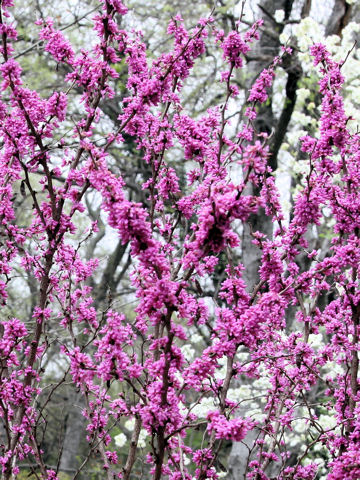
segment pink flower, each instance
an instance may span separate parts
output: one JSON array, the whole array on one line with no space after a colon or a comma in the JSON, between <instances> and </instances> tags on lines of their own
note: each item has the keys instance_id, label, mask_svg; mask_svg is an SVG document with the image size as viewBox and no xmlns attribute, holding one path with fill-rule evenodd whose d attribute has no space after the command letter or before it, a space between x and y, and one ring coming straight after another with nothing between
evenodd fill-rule
<instances>
[{"instance_id":1,"label":"pink flower","mask_svg":"<svg viewBox=\"0 0 360 480\"><path fill-rule=\"evenodd\" d=\"M225 416L221 415L217 410L212 412L208 413L207 417L209 421L207 429L211 432L214 431L215 433L215 438L220 439L224 439L236 441L240 441L244 439L248 431L254 428L254 423L249 419L244 419L239 417L229 420L227 420Z\"/></svg>"}]
</instances>

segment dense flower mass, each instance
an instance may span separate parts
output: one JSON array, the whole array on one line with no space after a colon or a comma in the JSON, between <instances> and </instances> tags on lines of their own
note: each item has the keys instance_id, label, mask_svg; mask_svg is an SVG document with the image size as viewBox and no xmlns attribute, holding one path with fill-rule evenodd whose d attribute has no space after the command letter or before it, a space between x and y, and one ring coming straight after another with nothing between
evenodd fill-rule
<instances>
[{"instance_id":1,"label":"dense flower mass","mask_svg":"<svg viewBox=\"0 0 360 480\"><path fill-rule=\"evenodd\" d=\"M224 416L220 415L218 411L208 413L208 418L210 421L208 425L208 431L215 431L215 438L222 439L227 439L231 440L240 441L245 438L247 433L253 426L251 421L240 418L236 418L231 420L227 420Z\"/></svg>"},{"instance_id":2,"label":"dense flower mass","mask_svg":"<svg viewBox=\"0 0 360 480\"><path fill-rule=\"evenodd\" d=\"M100 456L107 479L130 478L137 455L146 458L149 478L156 480L219 479L218 456L224 442L251 442L245 478L257 480L275 479L316 480L318 473L315 445L327 452L329 480L357 480L360 475L359 367L360 283L360 134L349 131L341 90L344 81L340 63L334 61L324 45L315 43L310 50L320 74L319 90L322 100L318 136L303 136L301 149L308 159L308 173L296 196L289 221L285 221L280 196L268 162L271 153L268 135L256 131L257 107L267 100L280 60L277 56L255 81L249 92L244 124L232 136L225 115L230 99L238 94L232 70L243 67L252 42L259 38L260 20L243 33L239 24L228 35L216 28L213 16L201 19L190 32L179 14L173 17L167 31L173 42L172 50L150 61L140 33L121 31L117 15L126 15L127 9L119 0L101 0L94 22L95 44L77 53L51 18L38 22L45 52L67 68L68 91L55 91L47 98L24 86L21 66L12 56L17 33L7 21L12 1L0 1L2 44L0 123L0 302L5 308L11 301L10 291L20 273L36 284L29 322L13 315L0 321L0 414L7 440L0 447L2 480L15 478L24 459L39 466L38 479L59 480L58 470L45 464L37 433L44 418L38 400L50 388L42 380L53 345L83 400L82 412L87 422L86 437L91 453ZM83 250L104 221L120 241L118 250L128 251L132 266L128 287L130 301L123 306L112 299L110 287L106 305L96 301L95 279L102 263ZM219 82L225 89L225 102L193 119L182 106L182 89L194 65L206 53L206 42L213 41L227 66ZM141 155L145 174L140 201L136 201L112 162L111 147L130 140ZM251 231L253 244L262 254L257 284L246 285L244 265L238 260L245 226L262 209L274 224L273 235ZM127 66L127 92L115 128L103 138L95 131L101 119L100 103L115 97L114 81ZM335 222L326 257L308 248L308 232L322 224L325 209ZM310 431L305 453L298 455L288 444L300 416ZM317 390L335 421L335 427L324 428L310 400ZM69 118L69 92L75 87L81 90L82 118ZM31 198L31 220L24 220L17 210L17 192ZM241 399L232 393L233 385L254 386L247 399ZM132 421L131 438L118 431L113 443L113 429ZM210 280L216 280L216 298L202 298ZM182 163L188 162L187 176L174 160L174 149L181 149ZM262 413L243 412L253 396ZM128 445L126 461L121 464L116 447ZM299 255L306 256L306 270L299 269ZM95 215L88 198L98 203ZM231 168L236 168L240 175L231 176Z\"/></svg>"}]
</instances>

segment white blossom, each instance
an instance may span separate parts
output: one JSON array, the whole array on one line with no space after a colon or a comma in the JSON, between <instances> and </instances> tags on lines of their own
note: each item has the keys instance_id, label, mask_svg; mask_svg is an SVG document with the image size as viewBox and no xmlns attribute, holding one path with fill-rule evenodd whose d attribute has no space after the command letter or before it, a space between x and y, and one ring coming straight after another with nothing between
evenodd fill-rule
<instances>
[{"instance_id":1,"label":"white blossom","mask_svg":"<svg viewBox=\"0 0 360 480\"><path fill-rule=\"evenodd\" d=\"M274 17L276 21L276 22L280 23L284 20L285 16L285 14L284 10L280 9L279 9L275 11Z\"/></svg>"},{"instance_id":2,"label":"white blossom","mask_svg":"<svg viewBox=\"0 0 360 480\"><path fill-rule=\"evenodd\" d=\"M192 347L192 346L188 344L181 346L181 351L187 361L192 361L194 357L195 351Z\"/></svg>"},{"instance_id":3,"label":"white blossom","mask_svg":"<svg viewBox=\"0 0 360 480\"><path fill-rule=\"evenodd\" d=\"M127 441L127 437L122 432L114 437L115 445L120 448L124 446L125 445Z\"/></svg>"},{"instance_id":4,"label":"white blossom","mask_svg":"<svg viewBox=\"0 0 360 480\"><path fill-rule=\"evenodd\" d=\"M147 431L143 429L141 429L139 434L138 445L140 448L144 448L146 445L146 439L148 435Z\"/></svg>"}]
</instances>

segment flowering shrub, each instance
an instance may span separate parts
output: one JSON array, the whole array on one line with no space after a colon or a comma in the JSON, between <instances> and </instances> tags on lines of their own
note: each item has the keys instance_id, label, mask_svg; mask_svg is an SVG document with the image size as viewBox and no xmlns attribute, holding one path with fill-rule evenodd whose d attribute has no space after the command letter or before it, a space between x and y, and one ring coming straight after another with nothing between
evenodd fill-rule
<instances>
[{"instance_id":1,"label":"flowering shrub","mask_svg":"<svg viewBox=\"0 0 360 480\"><path fill-rule=\"evenodd\" d=\"M283 55L292 54L288 48L264 70L251 88L244 122L232 137L226 115L230 100L239 94L233 79L235 70L243 67L245 55L257 39L261 21L242 34L239 23L226 37L211 16L201 19L192 31L187 31L180 16L173 17L167 32L175 39L173 49L149 63L141 36L120 30L115 16L126 14L126 7L118 0L101 0L101 12L93 18L97 42L90 50L75 51L51 19L38 22L45 49L57 63L67 65L68 91L54 92L48 99L24 86L21 68L12 55L16 33L9 20L12 0L1 1L2 47L0 117L1 121L0 188L1 206L0 297L3 307L12 301L8 292L19 270L34 276L39 287L29 326L16 317L1 320L0 361L0 412L6 439L1 446L0 459L3 480L17 477L22 460L30 458L39 468L38 478L57 480L59 472L45 464L37 431L43 415L35 400L42 394L43 365L50 349L49 330L56 322L61 359L69 365L69 373L85 399L83 414L87 421L87 438L91 452L100 454L105 478L130 478L144 443L147 447L148 479L218 479L217 458L225 440L244 441L252 434L246 479L267 479L270 464L276 471L276 479L315 479L319 464L312 460L317 444L325 448L330 459L328 479L359 479L359 409L358 366L360 302L359 276L360 260L360 134L348 130L348 118L343 108L341 63L335 62L322 44L314 44L310 50L320 73L319 91L323 102L318 137L304 136L301 148L308 156L308 169L305 184L296 198L289 222L282 212L279 194L268 161L267 136L254 128L258 105L265 101ZM133 262L131 281L137 300L132 317L117 311L115 305L96 310L89 281L99 268L97 259L84 259L74 241L80 233L85 244L98 227L94 221L87 232L80 232L75 218L88 218L84 198L88 191L101 198L102 216L125 244L130 245ZM195 120L186 114L181 102L181 91L194 63L206 51L206 42L215 42L228 68L220 75L226 92L225 102ZM123 180L111 167L109 148L124 141L124 135L132 137L153 175L142 185L148 196L146 204L133 202ZM258 285L246 285L242 278L243 266L237 261L241 240L237 229L262 207L275 226L272 239L252 231L254 246L263 252ZM118 127L104 139L96 135L95 125L101 120L100 102L115 95L111 82L119 75L113 65L126 62L128 96L124 98ZM234 383L249 385L263 377L268 381L262 396L262 415L240 415L241 399L229 394ZM325 258L308 249L306 234L311 227L321 223L325 206L336 221L330 250ZM288 437L293 431L300 408L312 437L292 461ZM68 93L75 87L81 90L84 115L64 137L61 125L67 122ZM220 257L227 262L217 302L205 302L200 294L202 282L215 277ZM336 419L336 425L324 429L309 398L315 387L323 389L323 407ZM18 221L15 191L31 196L32 220L27 226ZM186 350L197 328L206 325L212 334L206 347ZM171 149L180 146L189 168L185 183L171 160ZM113 440L111 429L123 421L133 421L130 441L119 434ZM310 262L309 270L301 271L296 259L305 252ZM193 447L190 432L203 431L201 448ZM115 446L127 444L127 460L121 464ZM322 308L319 299L331 290L333 298ZM236 182L230 179L230 165L242 173ZM204 400L212 405L205 416L198 408ZM315 347L310 338L320 334L321 342ZM339 368L338 375L329 375L332 364ZM296 322L288 317L296 309Z\"/></svg>"}]
</instances>

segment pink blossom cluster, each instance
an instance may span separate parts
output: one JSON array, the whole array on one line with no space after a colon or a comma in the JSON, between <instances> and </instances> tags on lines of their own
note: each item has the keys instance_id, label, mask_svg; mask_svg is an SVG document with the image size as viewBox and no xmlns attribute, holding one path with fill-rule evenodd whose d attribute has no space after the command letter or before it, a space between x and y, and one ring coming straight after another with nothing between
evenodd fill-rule
<instances>
[{"instance_id":1,"label":"pink blossom cluster","mask_svg":"<svg viewBox=\"0 0 360 480\"><path fill-rule=\"evenodd\" d=\"M214 411L209 413L207 417L210 421L208 425L208 429L210 432L215 431L215 438L222 439L227 439L231 440L240 441L244 439L248 431L252 429L254 425L249 419L236 418L228 420L222 415L218 411Z\"/></svg>"}]
</instances>

